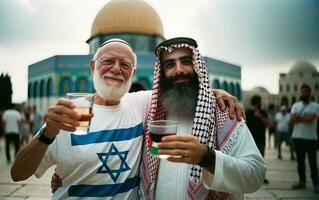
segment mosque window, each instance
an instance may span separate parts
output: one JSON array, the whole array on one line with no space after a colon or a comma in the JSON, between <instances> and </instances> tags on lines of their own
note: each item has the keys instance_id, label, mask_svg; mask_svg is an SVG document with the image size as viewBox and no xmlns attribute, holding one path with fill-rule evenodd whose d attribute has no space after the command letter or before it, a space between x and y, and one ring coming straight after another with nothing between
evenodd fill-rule
<instances>
[{"instance_id":1,"label":"mosque window","mask_svg":"<svg viewBox=\"0 0 319 200\"><path fill-rule=\"evenodd\" d=\"M296 84L294 84L294 91L297 92L298 90L298 85Z\"/></svg>"},{"instance_id":2,"label":"mosque window","mask_svg":"<svg viewBox=\"0 0 319 200\"><path fill-rule=\"evenodd\" d=\"M76 91L79 92L88 92L88 82L86 78L85 77L81 77L77 79L76 86Z\"/></svg>"},{"instance_id":3,"label":"mosque window","mask_svg":"<svg viewBox=\"0 0 319 200\"><path fill-rule=\"evenodd\" d=\"M279 91L282 92L283 90L283 88L281 84L279 86Z\"/></svg>"},{"instance_id":4,"label":"mosque window","mask_svg":"<svg viewBox=\"0 0 319 200\"><path fill-rule=\"evenodd\" d=\"M53 96L53 87L52 80L50 77L47 82L46 96L49 97Z\"/></svg>"},{"instance_id":5,"label":"mosque window","mask_svg":"<svg viewBox=\"0 0 319 200\"><path fill-rule=\"evenodd\" d=\"M44 80L41 80L40 85L40 94L39 92L40 96L39 94L40 97L44 97L45 92L46 93L45 89L46 89L44 86Z\"/></svg>"},{"instance_id":6,"label":"mosque window","mask_svg":"<svg viewBox=\"0 0 319 200\"><path fill-rule=\"evenodd\" d=\"M33 96L32 91L32 83L29 83L28 86L28 99L32 97Z\"/></svg>"},{"instance_id":7,"label":"mosque window","mask_svg":"<svg viewBox=\"0 0 319 200\"><path fill-rule=\"evenodd\" d=\"M33 98L39 97L38 96L38 82L36 81L33 86Z\"/></svg>"},{"instance_id":8,"label":"mosque window","mask_svg":"<svg viewBox=\"0 0 319 200\"><path fill-rule=\"evenodd\" d=\"M237 83L235 87L235 91L236 91L235 95L238 99L240 101L242 97L241 96L241 87L239 83Z\"/></svg>"},{"instance_id":9,"label":"mosque window","mask_svg":"<svg viewBox=\"0 0 319 200\"><path fill-rule=\"evenodd\" d=\"M315 85L315 90L318 91L319 89L319 84L317 82Z\"/></svg>"},{"instance_id":10,"label":"mosque window","mask_svg":"<svg viewBox=\"0 0 319 200\"><path fill-rule=\"evenodd\" d=\"M224 81L222 85L222 89L226 91L228 91L228 85L226 81Z\"/></svg>"},{"instance_id":11,"label":"mosque window","mask_svg":"<svg viewBox=\"0 0 319 200\"><path fill-rule=\"evenodd\" d=\"M230 87L229 90L230 94L235 95L235 91L233 90L235 90L234 85L233 83L230 83Z\"/></svg>"},{"instance_id":12,"label":"mosque window","mask_svg":"<svg viewBox=\"0 0 319 200\"><path fill-rule=\"evenodd\" d=\"M215 79L213 82L213 88L219 89L220 87L220 83L218 79Z\"/></svg>"},{"instance_id":13,"label":"mosque window","mask_svg":"<svg viewBox=\"0 0 319 200\"><path fill-rule=\"evenodd\" d=\"M59 87L60 85L59 92L59 96L64 96L67 94L65 93L71 92L71 79L69 77L65 77L61 79L60 82Z\"/></svg>"},{"instance_id":14,"label":"mosque window","mask_svg":"<svg viewBox=\"0 0 319 200\"><path fill-rule=\"evenodd\" d=\"M289 92L290 91L290 87L288 83L286 86L286 92Z\"/></svg>"}]
</instances>

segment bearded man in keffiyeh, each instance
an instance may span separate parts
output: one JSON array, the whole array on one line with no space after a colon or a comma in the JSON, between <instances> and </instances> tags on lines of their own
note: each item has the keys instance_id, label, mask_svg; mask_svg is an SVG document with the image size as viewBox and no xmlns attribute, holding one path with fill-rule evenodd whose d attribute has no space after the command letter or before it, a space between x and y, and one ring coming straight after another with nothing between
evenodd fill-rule
<instances>
[{"instance_id":1,"label":"bearded man in keffiyeh","mask_svg":"<svg viewBox=\"0 0 319 200\"><path fill-rule=\"evenodd\" d=\"M147 127L141 167L141 194L146 199L243 199L243 194L256 191L263 182L266 170L265 163L256 146L244 121L230 120L227 109L223 112L216 105L216 99L211 90L207 67L203 58L198 51L196 41L190 38L174 38L165 41L158 45L155 52L157 58L155 65L152 97L150 110L147 121L166 119L178 121L178 128L177 135L163 137L159 147L159 154L169 155L168 159L160 159L151 155L148 150L152 142Z\"/></svg>"}]
</instances>

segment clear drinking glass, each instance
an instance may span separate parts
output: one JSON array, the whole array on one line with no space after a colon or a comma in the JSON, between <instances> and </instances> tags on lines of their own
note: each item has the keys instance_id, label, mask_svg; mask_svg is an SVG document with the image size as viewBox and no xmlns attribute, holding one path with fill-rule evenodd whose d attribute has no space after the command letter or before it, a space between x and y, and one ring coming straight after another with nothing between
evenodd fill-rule
<instances>
[{"instance_id":1,"label":"clear drinking glass","mask_svg":"<svg viewBox=\"0 0 319 200\"><path fill-rule=\"evenodd\" d=\"M74 109L77 112L81 113L80 124L76 129L77 134L85 134L90 131L89 130L90 123L92 114L92 109L94 101L94 94L90 93L67 93L67 97L74 102L76 106Z\"/></svg>"},{"instance_id":2,"label":"clear drinking glass","mask_svg":"<svg viewBox=\"0 0 319 200\"><path fill-rule=\"evenodd\" d=\"M169 135L176 135L178 126L178 122L177 121L167 120L155 120L157 121L153 121L149 122L148 127L150 135L152 140L152 144L150 150L150 154L161 158L165 158L170 157L167 155L159 155L158 152L159 148L158 147L158 143L161 142L162 137Z\"/></svg>"}]
</instances>

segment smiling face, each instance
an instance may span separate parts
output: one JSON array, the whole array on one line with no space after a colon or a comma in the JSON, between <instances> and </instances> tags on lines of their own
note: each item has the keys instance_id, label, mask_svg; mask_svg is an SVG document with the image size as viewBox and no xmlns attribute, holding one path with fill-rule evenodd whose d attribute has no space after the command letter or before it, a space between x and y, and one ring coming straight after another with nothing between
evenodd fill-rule
<instances>
[{"instance_id":1,"label":"smiling face","mask_svg":"<svg viewBox=\"0 0 319 200\"><path fill-rule=\"evenodd\" d=\"M119 85L128 81L132 76L135 72L134 63L134 55L130 47L125 44L118 42L112 42L102 47L98 53L98 57L95 62L95 69L98 70L105 82L110 84Z\"/></svg>"},{"instance_id":2,"label":"smiling face","mask_svg":"<svg viewBox=\"0 0 319 200\"><path fill-rule=\"evenodd\" d=\"M165 76L170 80L176 85L182 84L191 82L189 76L194 74L192 55L191 49L187 48L178 48L173 50L173 52L163 51L161 54L161 65Z\"/></svg>"},{"instance_id":3,"label":"smiling face","mask_svg":"<svg viewBox=\"0 0 319 200\"><path fill-rule=\"evenodd\" d=\"M199 85L198 77L194 70L193 65L192 51L188 48L178 48L171 52L165 51L161 52L161 69L160 88L162 95L161 100L163 104L164 108L168 115L189 120L193 119L196 108L197 102L198 93Z\"/></svg>"},{"instance_id":4,"label":"smiling face","mask_svg":"<svg viewBox=\"0 0 319 200\"><path fill-rule=\"evenodd\" d=\"M102 99L113 100L119 100L129 89L131 84L132 78L135 73L135 61L134 54L131 48L125 44L118 42L111 42L102 47L97 53L96 59L91 61L91 67L94 83L95 88L98 94L104 98Z\"/></svg>"}]
</instances>

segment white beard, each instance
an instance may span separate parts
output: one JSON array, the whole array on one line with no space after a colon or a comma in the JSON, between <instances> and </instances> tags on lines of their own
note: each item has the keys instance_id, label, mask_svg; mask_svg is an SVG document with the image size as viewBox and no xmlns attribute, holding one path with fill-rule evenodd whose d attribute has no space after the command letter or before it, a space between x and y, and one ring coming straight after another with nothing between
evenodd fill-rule
<instances>
[{"instance_id":1,"label":"white beard","mask_svg":"<svg viewBox=\"0 0 319 200\"><path fill-rule=\"evenodd\" d=\"M98 95L99 95L105 100L120 101L120 100L129 90L131 86L132 80L131 76L127 82L120 85L115 85L107 83L104 81L100 73L96 68L94 71L93 80L94 86Z\"/></svg>"}]
</instances>

